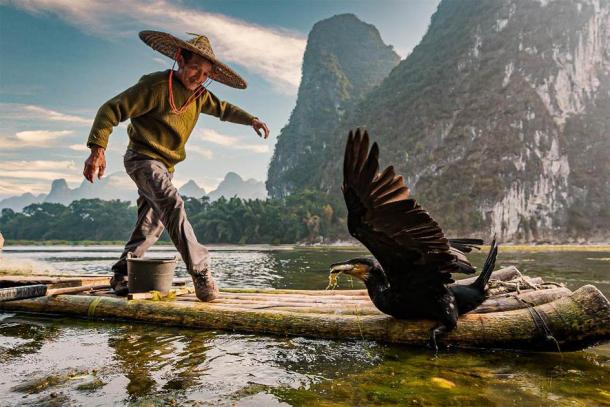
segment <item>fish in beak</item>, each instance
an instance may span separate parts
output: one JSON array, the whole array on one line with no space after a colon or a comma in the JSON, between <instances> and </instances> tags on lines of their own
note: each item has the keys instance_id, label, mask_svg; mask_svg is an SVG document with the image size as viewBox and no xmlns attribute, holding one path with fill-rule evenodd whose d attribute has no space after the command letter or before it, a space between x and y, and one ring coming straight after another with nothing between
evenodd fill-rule
<instances>
[{"instance_id":1,"label":"fish in beak","mask_svg":"<svg viewBox=\"0 0 610 407\"><path fill-rule=\"evenodd\" d=\"M368 259L354 259L344 262L336 263L331 265L330 270L330 280L334 276L334 281L336 281L336 277L340 274L343 273L357 278L364 282L367 280L369 273L373 266L372 260Z\"/></svg>"}]
</instances>

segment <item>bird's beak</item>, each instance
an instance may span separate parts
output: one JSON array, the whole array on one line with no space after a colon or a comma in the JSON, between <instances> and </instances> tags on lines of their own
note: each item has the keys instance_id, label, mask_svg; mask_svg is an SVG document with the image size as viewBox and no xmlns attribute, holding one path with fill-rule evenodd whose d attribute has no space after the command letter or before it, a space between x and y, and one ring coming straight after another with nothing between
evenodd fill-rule
<instances>
[{"instance_id":1,"label":"bird's beak","mask_svg":"<svg viewBox=\"0 0 610 407\"><path fill-rule=\"evenodd\" d=\"M344 273L351 276L355 277L363 281L367 280L369 269L371 269L367 266L362 264L339 263L331 265L331 274L335 274Z\"/></svg>"},{"instance_id":2,"label":"bird's beak","mask_svg":"<svg viewBox=\"0 0 610 407\"><path fill-rule=\"evenodd\" d=\"M338 263L336 264L331 265L331 273L333 274L344 273L348 273L348 272L353 270L355 265L351 264L342 264Z\"/></svg>"}]
</instances>

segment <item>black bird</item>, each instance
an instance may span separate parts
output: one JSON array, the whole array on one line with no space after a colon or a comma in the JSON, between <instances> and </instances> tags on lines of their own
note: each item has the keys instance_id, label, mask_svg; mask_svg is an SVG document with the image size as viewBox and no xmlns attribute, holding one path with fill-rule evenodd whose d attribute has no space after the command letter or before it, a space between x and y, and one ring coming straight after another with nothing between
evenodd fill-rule
<instances>
[{"instance_id":1,"label":"black bird","mask_svg":"<svg viewBox=\"0 0 610 407\"><path fill-rule=\"evenodd\" d=\"M367 131L361 132L359 128L355 133L350 132L345 150L343 192L348 212L348 227L350 234L363 243L375 258L359 258L331 265L331 274L346 273L363 281L374 304L380 311L400 319L433 319L439 323L431 330L430 344L436 349L436 336L456 328L458 315L473 310L485 299L485 287L493 270L497 253L497 246L494 240L480 276L471 285L448 285L454 282L450 273L474 273L475 269L464 255L483 241L478 239L447 239L436 221L414 200L409 198L409 192L401 176L396 176L392 165L380 173L378 160L379 150L375 142L369 152L369 137Z\"/></svg>"}]
</instances>

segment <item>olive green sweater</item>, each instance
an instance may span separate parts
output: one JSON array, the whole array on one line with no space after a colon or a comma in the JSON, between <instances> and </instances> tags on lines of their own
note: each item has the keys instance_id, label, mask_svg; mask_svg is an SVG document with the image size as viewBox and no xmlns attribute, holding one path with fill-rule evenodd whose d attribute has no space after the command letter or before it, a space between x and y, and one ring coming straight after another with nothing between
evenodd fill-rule
<instances>
[{"instance_id":1,"label":"olive green sweater","mask_svg":"<svg viewBox=\"0 0 610 407\"><path fill-rule=\"evenodd\" d=\"M251 124L254 117L238 107L220 99L208 91L192 102L183 113L177 114L171 112L169 102L169 70L157 72L143 76L137 84L111 99L101 106L93 123L87 143L88 148L95 144L106 149L112 129L124 120L132 119L127 130L130 140L128 148L142 154L161 161L165 164L170 172L174 172L174 165L186 158L185 145L198 119L200 112L215 116L224 121L247 125ZM193 92L188 90L174 74L173 91L175 106L179 109Z\"/></svg>"}]
</instances>

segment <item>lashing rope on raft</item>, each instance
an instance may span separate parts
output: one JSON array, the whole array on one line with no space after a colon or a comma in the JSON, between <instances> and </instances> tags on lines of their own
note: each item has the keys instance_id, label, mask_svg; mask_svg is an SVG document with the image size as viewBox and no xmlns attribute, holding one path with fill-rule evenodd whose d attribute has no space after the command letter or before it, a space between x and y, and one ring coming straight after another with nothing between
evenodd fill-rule
<instances>
[{"instance_id":1,"label":"lashing rope on raft","mask_svg":"<svg viewBox=\"0 0 610 407\"><path fill-rule=\"evenodd\" d=\"M526 289L541 290L553 287L565 287L564 284L552 282L544 282L540 284L536 284L528 281L525 277L521 276L508 281L492 279L491 278L485 290L489 293L488 297L493 296L510 293L510 292L515 291L519 294L521 293L521 288Z\"/></svg>"},{"instance_id":2,"label":"lashing rope on raft","mask_svg":"<svg viewBox=\"0 0 610 407\"><path fill-rule=\"evenodd\" d=\"M540 333L542 337L549 341L553 341L555 344L559 353L561 353L560 345L548 325L542 313L538 310L536 308L535 304L527 301L520 297L522 283L524 288L528 289L539 290L554 287L565 287L564 284L552 282L545 282L541 284L532 283L520 275L519 277L509 281L505 281L492 279L488 284L487 289L488 294L491 290L514 289L518 293L514 297L519 301L525 305L537 329ZM491 295L498 295L505 294L508 296L510 291L506 292L499 292Z\"/></svg>"},{"instance_id":3,"label":"lashing rope on raft","mask_svg":"<svg viewBox=\"0 0 610 407\"><path fill-rule=\"evenodd\" d=\"M534 323L538 330L547 341L553 341L555 344L559 353L561 353L561 351L559 343L553 334L551 330L545 320L542 313L535 308L535 305L521 298L517 294L516 298L518 300L526 305Z\"/></svg>"},{"instance_id":4,"label":"lashing rope on raft","mask_svg":"<svg viewBox=\"0 0 610 407\"><path fill-rule=\"evenodd\" d=\"M97 306L101 301L103 297L99 296L100 297L96 297L93 301L91 301L88 307L88 311L87 314L89 318L93 318L94 316L95 310Z\"/></svg>"}]
</instances>

